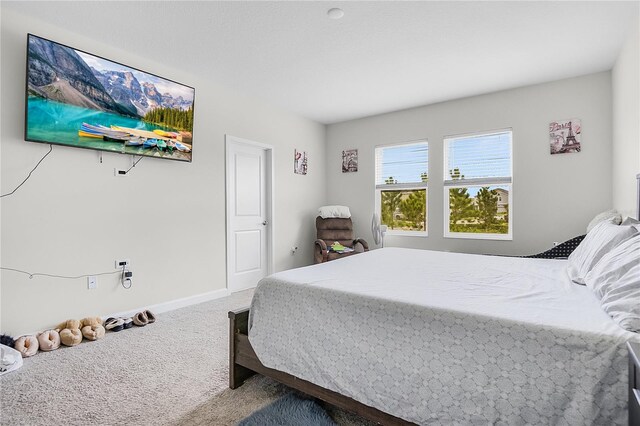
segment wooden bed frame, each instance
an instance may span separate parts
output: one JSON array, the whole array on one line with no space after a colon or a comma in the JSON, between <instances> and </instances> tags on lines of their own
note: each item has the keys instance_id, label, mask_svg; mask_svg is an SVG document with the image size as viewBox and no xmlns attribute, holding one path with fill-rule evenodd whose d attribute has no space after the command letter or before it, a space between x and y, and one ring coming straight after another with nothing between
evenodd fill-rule
<instances>
[{"instance_id":1,"label":"wooden bed frame","mask_svg":"<svg viewBox=\"0 0 640 426\"><path fill-rule=\"evenodd\" d=\"M245 380L257 373L275 380L285 385L332 405L354 413L369 420L385 425L399 426L414 425L414 424L361 403L351 398L283 372L265 367L259 360L248 339L248 325L249 307L233 311L228 314L230 321L230 351L229 374L229 388L235 389L242 385Z\"/></svg>"}]
</instances>

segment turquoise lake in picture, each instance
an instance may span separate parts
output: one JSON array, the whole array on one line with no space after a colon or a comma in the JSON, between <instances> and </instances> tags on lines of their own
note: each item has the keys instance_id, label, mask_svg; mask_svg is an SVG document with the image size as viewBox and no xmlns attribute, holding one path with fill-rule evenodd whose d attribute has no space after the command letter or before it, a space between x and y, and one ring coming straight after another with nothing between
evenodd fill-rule
<instances>
[{"instance_id":1,"label":"turquoise lake in picture","mask_svg":"<svg viewBox=\"0 0 640 426\"><path fill-rule=\"evenodd\" d=\"M164 152L154 148L150 149L140 147L126 146L120 142L109 142L94 138L82 137L77 134L83 122L93 125L101 125L109 127L113 125L151 131L156 129L172 131L173 129L152 124L138 119L53 101L35 96L29 96L27 100L27 107L28 111L26 127L26 139L70 146L89 148L128 154L168 158L185 161L191 161L191 152L181 152L177 150Z\"/></svg>"}]
</instances>

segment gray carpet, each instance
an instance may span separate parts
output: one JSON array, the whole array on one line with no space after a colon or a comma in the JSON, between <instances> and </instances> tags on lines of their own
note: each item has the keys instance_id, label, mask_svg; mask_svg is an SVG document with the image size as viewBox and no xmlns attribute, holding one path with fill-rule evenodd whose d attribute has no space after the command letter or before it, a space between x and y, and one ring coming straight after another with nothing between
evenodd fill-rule
<instances>
[{"instance_id":1,"label":"gray carpet","mask_svg":"<svg viewBox=\"0 0 640 426\"><path fill-rule=\"evenodd\" d=\"M236 390L226 389L188 412L182 417L172 422L172 426L184 425L203 426L234 425L251 414L290 392L295 392L283 385L262 376L253 376L245 384ZM332 406L321 404L337 424L341 426L374 426L375 423L365 420L354 414L336 408Z\"/></svg>"},{"instance_id":2,"label":"gray carpet","mask_svg":"<svg viewBox=\"0 0 640 426\"><path fill-rule=\"evenodd\" d=\"M249 305L253 291L245 291L228 297L158 315L158 322L141 328L136 327L116 333L107 333L104 339L94 342L85 341L76 347L59 349L48 353L41 352L26 360L21 370L0 377L0 425L113 425L117 424L138 425L232 425L290 391L287 388L263 377L254 377L237 390L228 390L228 311ZM358 417L327 407L331 416L339 425L366 425Z\"/></svg>"}]
</instances>

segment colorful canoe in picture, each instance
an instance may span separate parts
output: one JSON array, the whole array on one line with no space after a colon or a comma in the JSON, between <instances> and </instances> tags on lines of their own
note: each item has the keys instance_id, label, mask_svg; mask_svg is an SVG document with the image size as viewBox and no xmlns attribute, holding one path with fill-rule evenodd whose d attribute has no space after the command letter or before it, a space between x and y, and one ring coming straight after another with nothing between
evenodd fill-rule
<instances>
[{"instance_id":1,"label":"colorful canoe in picture","mask_svg":"<svg viewBox=\"0 0 640 426\"><path fill-rule=\"evenodd\" d=\"M183 143L178 141L175 141L175 148L182 152L189 152L191 151L191 147L186 144Z\"/></svg>"},{"instance_id":2,"label":"colorful canoe in picture","mask_svg":"<svg viewBox=\"0 0 640 426\"><path fill-rule=\"evenodd\" d=\"M79 136L84 137L94 138L103 139L103 136L98 134L86 132L81 130L79 130L78 133Z\"/></svg>"},{"instance_id":3,"label":"colorful canoe in picture","mask_svg":"<svg viewBox=\"0 0 640 426\"><path fill-rule=\"evenodd\" d=\"M144 141L142 145L143 148L152 148L156 147L157 143L157 139L150 138L145 140Z\"/></svg>"},{"instance_id":4,"label":"colorful canoe in picture","mask_svg":"<svg viewBox=\"0 0 640 426\"><path fill-rule=\"evenodd\" d=\"M145 140L145 139L137 137L130 137L132 138L125 142L126 147L127 146L141 146L144 144Z\"/></svg>"},{"instance_id":5,"label":"colorful canoe in picture","mask_svg":"<svg viewBox=\"0 0 640 426\"><path fill-rule=\"evenodd\" d=\"M119 126L112 125L111 128L115 130L125 131L132 135L142 138L151 139L159 139L164 141L168 143L171 142L175 144L175 148L179 151L184 152L190 152L192 149L191 145L179 140L179 139L187 137L187 134L189 138L191 133L185 132L179 133L175 140L165 136L162 136L155 131L150 131Z\"/></svg>"},{"instance_id":6,"label":"colorful canoe in picture","mask_svg":"<svg viewBox=\"0 0 640 426\"><path fill-rule=\"evenodd\" d=\"M179 133L175 132L170 132L159 129L156 129L152 131L158 135L173 139L177 138L179 135Z\"/></svg>"},{"instance_id":7,"label":"colorful canoe in picture","mask_svg":"<svg viewBox=\"0 0 640 426\"><path fill-rule=\"evenodd\" d=\"M125 146L140 147L147 149L153 148L157 148L162 151L167 151L171 153L174 149L183 152L190 152L192 147L188 144L179 140L183 138L182 133L162 131L158 129L151 131L112 125L110 128L102 125L94 125L87 123L82 123L78 135L82 137L101 139L107 141L124 143Z\"/></svg>"},{"instance_id":8,"label":"colorful canoe in picture","mask_svg":"<svg viewBox=\"0 0 640 426\"><path fill-rule=\"evenodd\" d=\"M156 129L152 131L158 135L177 140L183 143L188 143L192 141L192 136L191 132L183 132L185 131L175 132L165 131L160 129Z\"/></svg>"},{"instance_id":9,"label":"colorful canoe in picture","mask_svg":"<svg viewBox=\"0 0 640 426\"><path fill-rule=\"evenodd\" d=\"M107 141L118 142L125 142L132 138L130 134L124 131L116 130L110 128L105 126L97 125L93 125L86 123L82 123L80 130L78 132L79 136L85 137L100 138Z\"/></svg>"},{"instance_id":10,"label":"colorful canoe in picture","mask_svg":"<svg viewBox=\"0 0 640 426\"><path fill-rule=\"evenodd\" d=\"M164 140L160 139L156 139L156 147L161 150L164 151L167 149L167 142Z\"/></svg>"},{"instance_id":11,"label":"colorful canoe in picture","mask_svg":"<svg viewBox=\"0 0 640 426\"><path fill-rule=\"evenodd\" d=\"M157 134L152 131L131 128L112 125L110 129L114 130L128 133L130 135L147 139L156 139L169 140L170 138L163 136Z\"/></svg>"}]
</instances>

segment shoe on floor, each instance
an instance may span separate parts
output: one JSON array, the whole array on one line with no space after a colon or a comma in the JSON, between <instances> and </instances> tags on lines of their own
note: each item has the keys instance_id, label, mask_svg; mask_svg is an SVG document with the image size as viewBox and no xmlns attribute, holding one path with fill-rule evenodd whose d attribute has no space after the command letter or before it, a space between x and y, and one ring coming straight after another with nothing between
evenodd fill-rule
<instances>
[{"instance_id":1,"label":"shoe on floor","mask_svg":"<svg viewBox=\"0 0 640 426\"><path fill-rule=\"evenodd\" d=\"M124 329L128 329L132 327L133 327L133 322L132 318L121 318L123 321L123 327Z\"/></svg>"},{"instance_id":2,"label":"shoe on floor","mask_svg":"<svg viewBox=\"0 0 640 426\"><path fill-rule=\"evenodd\" d=\"M132 317L132 320L135 325L140 327L145 326L149 323L149 321L145 313L146 312L139 312Z\"/></svg>"},{"instance_id":3,"label":"shoe on floor","mask_svg":"<svg viewBox=\"0 0 640 426\"><path fill-rule=\"evenodd\" d=\"M146 315L149 324L154 323L156 320L156 318L154 314L149 310L145 310L144 313Z\"/></svg>"},{"instance_id":4,"label":"shoe on floor","mask_svg":"<svg viewBox=\"0 0 640 426\"><path fill-rule=\"evenodd\" d=\"M109 318L105 321L104 326L107 331L117 332L123 330L124 326L124 320L121 318L111 318L113 317Z\"/></svg>"}]
</instances>

